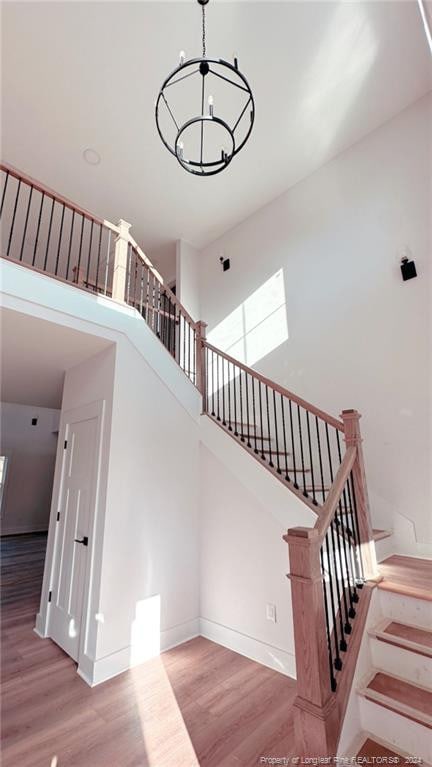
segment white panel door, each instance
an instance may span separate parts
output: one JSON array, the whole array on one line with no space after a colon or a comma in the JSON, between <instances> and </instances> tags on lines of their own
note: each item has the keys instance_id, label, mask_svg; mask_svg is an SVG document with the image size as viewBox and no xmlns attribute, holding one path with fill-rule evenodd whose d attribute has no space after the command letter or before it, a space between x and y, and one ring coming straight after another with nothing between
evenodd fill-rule
<instances>
[{"instance_id":1,"label":"white panel door","mask_svg":"<svg viewBox=\"0 0 432 767\"><path fill-rule=\"evenodd\" d=\"M90 555L89 538L93 520L96 492L96 482L98 443L98 416L66 423L66 440L60 505L56 545L56 556L53 575L49 625L49 634L74 660L78 660L82 619L84 591L88 561Z\"/></svg>"}]
</instances>

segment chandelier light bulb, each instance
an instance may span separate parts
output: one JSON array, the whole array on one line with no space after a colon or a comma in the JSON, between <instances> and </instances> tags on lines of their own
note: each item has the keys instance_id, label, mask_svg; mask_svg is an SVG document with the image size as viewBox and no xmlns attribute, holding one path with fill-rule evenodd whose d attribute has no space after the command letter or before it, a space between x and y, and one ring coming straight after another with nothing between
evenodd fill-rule
<instances>
[{"instance_id":1,"label":"chandelier light bulb","mask_svg":"<svg viewBox=\"0 0 432 767\"><path fill-rule=\"evenodd\" d=\"M185 51L181 50L179 54L179 65L181 66L185 63L186 59L186 56Z\"/></svg>"},{"instance_id":2,"label":"chandelier light bulb","mask_svg":"<svg viewBox=\"0 0 432 767\"><path fill-rule=\"evenodd\" d=\"M211 94L208 98L208 103L209 115L212 116L213 116L214 110L214 100L212 95Z\"/></svg>"},{"instance_id":3,"label":"chandelier light bulb","mask_svg":"<svg viewBox=\"0 0 432 767\"><path fill-rule=\"evenodd\" d=\"M178 145L177 153L179 158L182 159L183 159L184 153L184 146L183 142L179 142Z\"/></svg>"}]
</instances>

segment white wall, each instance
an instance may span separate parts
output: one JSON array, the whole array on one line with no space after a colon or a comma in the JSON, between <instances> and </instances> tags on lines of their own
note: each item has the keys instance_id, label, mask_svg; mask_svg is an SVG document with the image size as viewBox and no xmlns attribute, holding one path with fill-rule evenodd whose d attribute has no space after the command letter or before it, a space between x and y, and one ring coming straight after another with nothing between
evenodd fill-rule
<instances>
[{"instance_id":1,"label":"white wall","mask_svg":"<svg viewBox=\"0 0 432 767\"><path fill-rule=\"evenodd\" d=\"M1 402L1 454L8 456L7 480L3 497L1 516L1 534L8 534L44 531L48 529L55 460L59 414L59 410ZM37 418L37 425L32 425L32 418Z\"/></svg>"},{"instance_id":2,"label":"white wall","mask_svg":"<svg viewBox=\"0 0 432 767\"><path fill-rule=\"evenodd\" d=\"M113 414L99 611L104 617L99 630L95 679L102 677L108 665L114 672L140 661L157 651L198 633L199 601L198 507L199 493L199 438L198 419L190 414L160 380L142 355L125 340L118 343L114 387Z\"/></svg>"},{"instance_id":3,"label":"white wall","mask_svg":"<svg viewBox=\"0 0 432 767\"><path fill-rule=\"evenodd\" d=\"M209 323L209 333L249 298L256 300L255 315L262 320L266 315L266 305L255 292L282 268L288 337L254 364L257 369L335 415L345 408L354 407L363 413L362 426L373 519L376 523L392 526L421 543L432 543L431 495L431 416L430 315L431 284L430 265L431 243L431 98L427 96L203 250L199 263L202 319ZM419 278L403 284L398 263L405 246L414 254ZM258 346L271 348L275 338L271 318L262 324ZM227 347L244 334L240 321L217 339ZM221 253L231 259L231 270L223 274L218 260ZM247 339L252 357L257 345L253 332Z\"/></svg>"},{"instance_id":4,"label":"white wall","mask_svg":"<svg viewBox=\"0 0 432 767\"><path fill-rule=\"evenodd\" d=\"M197 249L182 239L176 242L176 294L183 305L195 321L201 319L200 314L199 287L199 253Z\"/></svg>"}]
</instances>

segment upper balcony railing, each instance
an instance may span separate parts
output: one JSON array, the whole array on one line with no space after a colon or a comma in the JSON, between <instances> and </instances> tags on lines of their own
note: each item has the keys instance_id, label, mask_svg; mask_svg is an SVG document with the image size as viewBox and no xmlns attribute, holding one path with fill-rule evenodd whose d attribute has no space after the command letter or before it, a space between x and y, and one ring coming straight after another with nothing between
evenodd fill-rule
<instances>
[{"instance_id":1,"label":"upper balcony railing","mask_svg":"<svg viewBox=\"0 0 432 767\"><path fill-rule=\"evenodd\" d=\"M196 353L196 336L198 323L194 322L129 233L130 225L121 220L115 225L92 214L35 180L8 165L1 163L0 243L2 256L90 292L110 297L118 301L125 302L137 309L151 328L193 383L197 384Z\"/></svg>"}]
</instances>

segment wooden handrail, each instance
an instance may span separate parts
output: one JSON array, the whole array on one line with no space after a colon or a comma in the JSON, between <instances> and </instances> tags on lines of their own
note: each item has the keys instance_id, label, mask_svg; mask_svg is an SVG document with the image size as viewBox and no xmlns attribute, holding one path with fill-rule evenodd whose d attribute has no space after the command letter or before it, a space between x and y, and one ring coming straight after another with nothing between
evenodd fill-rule
<instances>
[{"instance_id":1,"label":"wooden handrail","mask_svg":"<svg viewBox=\"0 0 432 767\"><path fill-rule=\"evenodd\" d=\"M322 541L332 521L338 504L348 478L355 462L357 454L357 450L355 446L349 446L346 451L322 510L316 522L315 527Z\"/></svg>"},{"instance_id":2,"label":"wooden handrail","mask_svg":"<svg viewBox=\"0 0 432 767\"><path fill-rule=\"evenodd\" d=\"M285 396L292 401L296 403L310 413L318 417L339 431L344 431L344 424L340 421L324 411L316 407L312 404L268 378L222 351L205 340L201 341L205 347L219 355L235 366L236 366L271 388L281 395Z\"/></svg>"},{"instance_id":3,"label":"wooden handrail","mask_svg":"<svg viewBox=\"0 0 432 767\"><path fill-rule=\"evenodd\" d=\"M36 190L53 199L91 221L101 225L118 234L120 229L110 222L99 217L93 214L57 192L7 163L1 161L0 169L20 181L22 181Z\"/></svg>"}]
</instances>

